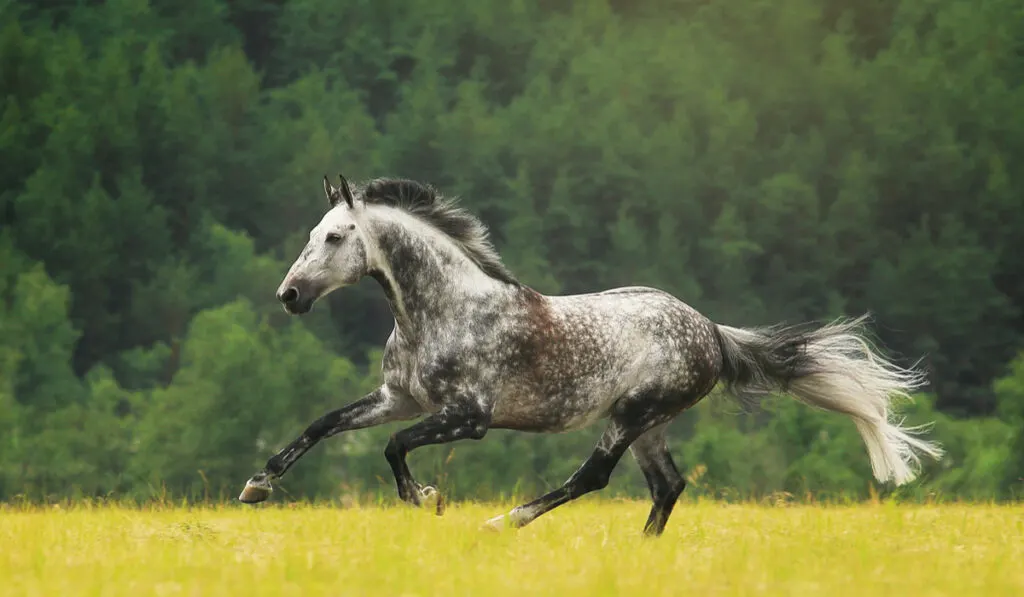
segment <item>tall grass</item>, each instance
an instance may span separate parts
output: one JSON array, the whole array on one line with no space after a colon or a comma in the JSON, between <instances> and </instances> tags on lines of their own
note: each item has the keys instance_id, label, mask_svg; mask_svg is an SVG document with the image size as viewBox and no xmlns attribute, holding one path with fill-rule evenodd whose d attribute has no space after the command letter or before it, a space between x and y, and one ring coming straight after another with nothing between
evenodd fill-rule
<instances>
[{"instance_id":1,"label":"tall grass","mask_svg":"<svg viewBox=\"0 0 1024 597\"><path fill-rule=\"evenodd\" d=\"M231 505L182 507L166 501L137 506L96 503L42 507L8 506L0 511L0 594L34 596L201 595L205 596L418 595L562 595L830 595L1024 595L1024 506L963 504L911 505L882 502L856 505L728 504L706 501L678 506L663 538L645 541L638 533L648 512L645 501L586 499L559 509L521 530L496 533L479 529L482 522L510 504L453 503L444 517L402 506L351 503L349 507L300 504L246 508Z\"/></svg>"}]
</instances>

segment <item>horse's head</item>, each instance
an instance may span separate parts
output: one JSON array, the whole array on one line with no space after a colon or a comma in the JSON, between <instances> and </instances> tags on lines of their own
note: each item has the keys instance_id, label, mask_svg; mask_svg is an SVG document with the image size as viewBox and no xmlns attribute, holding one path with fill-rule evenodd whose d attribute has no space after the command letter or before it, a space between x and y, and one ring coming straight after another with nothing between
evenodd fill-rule
<instances>
[{"instance_id":1,"label":"horse's head","mask_svg":"<svg viewBox=\"0 0 1024 597\"><path fill-rule=\"evenodd\" d=\"M340 176L340 187L334 187L325 175L323 188L332 207L310 233L308 242L300 255L293 264L278 289L277 296L289 314L303 314L309 311L317 300L338 288L353 284L368 273L369 265L369 242L363 216L365 205L363 201L356 201L346 180Z\"/></svg>"}]
</instances>

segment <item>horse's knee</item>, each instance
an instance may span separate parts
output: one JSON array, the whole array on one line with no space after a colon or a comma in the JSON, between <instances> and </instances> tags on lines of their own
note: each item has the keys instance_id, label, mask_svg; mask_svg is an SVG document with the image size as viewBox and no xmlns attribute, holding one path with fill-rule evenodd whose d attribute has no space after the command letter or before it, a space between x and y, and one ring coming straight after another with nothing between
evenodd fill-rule
<instances>
[{"instance_id":1,"label":"horse's knee","mask_svg":"<svg viewBox=\"0 0 1024 597\"><path fill-rule=\"evenodd\" d=\"M593 467L586 467L577 472L570 480L568 484L576 490L571 492L573 495L581 495L588 492L601 490L607 487L610 481L612 469L607 467L591 466Z\"/></svg>"},{"instance_id":2,"label":"horse's knee","mask_svg":"<svg viewBox=\"0 0 1024 597\"><path fill-rule=\"evenodd\" d=\"M489 430L489 426L483 421L473 422L469 427L468 438L474 440L480 440L484 438Z\"/></svg>"},{"instance_id":3,"label":"horse's knee","mask_svg":"<svg viewBox=\"0 0 1024 597\"><path fill-rule=\"evenodd\" d=\"M601 470L595 477L594 482L593 491L601 490L605 488L609 485L610 481L611 474L611 470Z\"/></svg>"}]
</instances>

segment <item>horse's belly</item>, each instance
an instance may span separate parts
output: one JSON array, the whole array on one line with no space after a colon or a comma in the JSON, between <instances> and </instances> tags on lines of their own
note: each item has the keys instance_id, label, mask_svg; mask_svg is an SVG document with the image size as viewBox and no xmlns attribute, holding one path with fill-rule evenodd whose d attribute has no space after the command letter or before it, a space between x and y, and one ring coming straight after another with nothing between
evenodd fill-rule
<instances>
[{"instance_id":1,"label":"horse's belly","mask_svg":"<svg viewBox=\"0 0 1024 597\"><path fill-rule=\"evenodd\" d=\"M587 427L606 415L614 401L613 396L603 400L601 396L546 396L529 393L510 392L497 401L493 408L491 426L497 428L541 432L563 432Z\"/></svg>"}]
</instances>

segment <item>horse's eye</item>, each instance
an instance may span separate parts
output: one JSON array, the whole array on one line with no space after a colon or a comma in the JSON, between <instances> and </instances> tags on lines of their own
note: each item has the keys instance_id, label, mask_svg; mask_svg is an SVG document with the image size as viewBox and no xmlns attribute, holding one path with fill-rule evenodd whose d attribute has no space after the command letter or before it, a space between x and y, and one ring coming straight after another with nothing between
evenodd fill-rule
<instances>
[{"instance_id":1,"label":"horse's eye","mask_svg":"<svg viewBox=\"0 0 1024 597\"><path fill-rule=\"evenodd\" d=\"M331 244L335 244L341 242L341 237L338 233L331 232L326 235L326 242Z\"/></svg>"}]
</instances>

